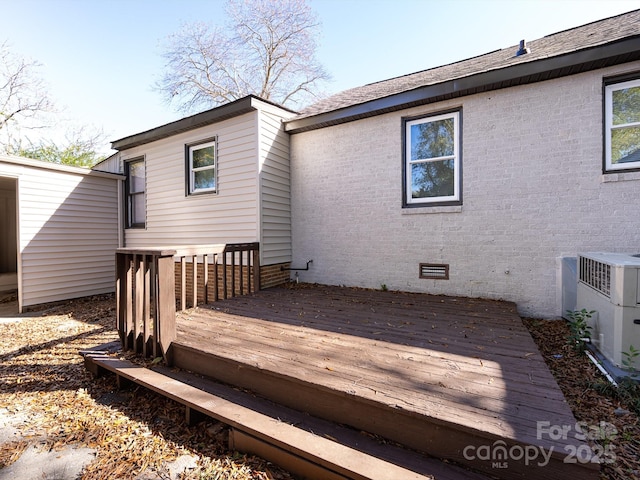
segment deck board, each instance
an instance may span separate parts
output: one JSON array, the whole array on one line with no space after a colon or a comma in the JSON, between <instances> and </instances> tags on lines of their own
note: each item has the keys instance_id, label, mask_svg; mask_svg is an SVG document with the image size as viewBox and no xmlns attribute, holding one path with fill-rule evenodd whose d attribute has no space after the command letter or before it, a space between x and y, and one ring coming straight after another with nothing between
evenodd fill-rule
<instances>
[{"instance_id":1,"label":"deck board","mask_svg":"<svg viewBox=\"0 0 640 480\"><path fill-rule=\"evenodd\" d=\"M512 303L497 301L331 287L314 286L300 289L275 288L186 311L179 315L177 342L193 349L306 383L419 416L429 417L443 425L458 425L461 430L473 431L487 438L499 438L564 451L567 444L580 445L571 435L565 439L538 438L537 421L546 421L553 425L575 425L576 421L552 375Z\"/></svg>"}]
</instances>

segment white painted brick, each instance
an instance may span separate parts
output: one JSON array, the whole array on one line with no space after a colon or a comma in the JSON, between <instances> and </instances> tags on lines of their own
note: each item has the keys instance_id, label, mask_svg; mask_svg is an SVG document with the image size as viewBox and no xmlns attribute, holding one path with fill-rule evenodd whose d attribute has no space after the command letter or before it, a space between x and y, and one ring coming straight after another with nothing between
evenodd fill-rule
<instances>
[{"instance_id":1,"label":"white painted brick","mask_svg":"<svg viewBox=\"0 0 640 480\"><path fill-rule=\"evenodd\" d=\"M640 70L640 61L627 65L539 83L485 93L380 116L292 136L292 197L293 265L314 259L310 271L298 273L303 281L379 288L382 283L393 289L443 294L498 298L516 302L522 314L553 318L561 313L557 297L557 256L574 256L581 251L601 250L636 253L640 251L640 215L637 208L640 180L602 182L602 78L623 71ZM402 166L401 117L439 112L454 107L462 107L463 149L463 205L460 213L406 214L402 207ZM419 262L449 263L451 268L448 282L418 279Z\"/></svg>"}]
</instances>

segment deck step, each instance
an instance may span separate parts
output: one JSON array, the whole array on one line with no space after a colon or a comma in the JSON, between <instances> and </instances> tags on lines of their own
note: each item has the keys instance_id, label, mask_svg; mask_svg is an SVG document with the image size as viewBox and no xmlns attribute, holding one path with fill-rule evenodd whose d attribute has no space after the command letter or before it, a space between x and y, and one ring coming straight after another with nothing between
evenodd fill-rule
<instances>
[{"instance_id":1,"label":"deck step","mask_svg":"<svg viewBox=\"0 0 640 480\"><path fill-rule=\"evenodd\" d=\"M107 372L115 372L119 388L130 382L143 386L186 406L186 421L193 422L207 416L231 426L230 445L233 449L258 455L304 478L330 480L337 479L370 479L409 480L413 479L462 480L487 480L485 476L464 469L390 444L383 444L360 432L329 422L198 376L161 367L146 368L101 352L83 352L86 368L97 376Z\"/></svg>"},{"instance_id":2,"label":"deck step","mask_svg":"<svg viewBox=\"0 0 640 480\"><path fill-rule=\"evenodd\" d=\"M178 340L172 345L175 365L185 370L196 372L211 379L244 388L278 404L308 412L317 418L376 434L414 451L430 453L431 458L443 459L490 476L507 480L539 479L560 480L567 478L580 478L584 480L596 480L599 476L599 463L568 463L566 450L555 449L545 450L545 458L539 453L541 447L517 440L486 436L476 429L477 425L446 423L430 417L418 415L413 412L330 388L318 383L313 376L301 377L290 376L274 368L264 368L251 362L221 356L182 344ZM473 452L490 452L495 457L487 467L487 458L468 458L465 454L468 445L474 448ZM537 457L530 462L522 456L515 458L519 452L531 451L535 448ZM514 452L514 462L506 453L500 457L503 451Z\"/></svg>"}]
</instances>

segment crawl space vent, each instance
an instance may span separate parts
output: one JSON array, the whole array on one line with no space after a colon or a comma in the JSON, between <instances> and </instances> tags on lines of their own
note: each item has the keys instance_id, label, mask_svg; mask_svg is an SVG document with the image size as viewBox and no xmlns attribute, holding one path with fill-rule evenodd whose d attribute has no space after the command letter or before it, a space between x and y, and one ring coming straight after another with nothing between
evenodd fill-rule
<instances>
[{"instance_id":1,"label":"crawl space vent","mask_svg":"<svg viewBox=\"0 0 640 480\"><path fill-rule=\"evenodd\" d=\"M435 264L421 263L419 266L419 278L424 279L430 279L449 280L449 264Z\"/></svg>"}]
</instances>

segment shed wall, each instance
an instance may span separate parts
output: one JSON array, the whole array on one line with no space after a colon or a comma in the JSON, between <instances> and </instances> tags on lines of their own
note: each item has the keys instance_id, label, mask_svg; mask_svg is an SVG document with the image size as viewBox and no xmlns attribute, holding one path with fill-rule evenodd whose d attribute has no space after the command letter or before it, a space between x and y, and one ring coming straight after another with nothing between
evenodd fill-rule
<instances>
[{"instance_id":1,"label":"shed wall","mask_svg":"<svg viewBox=\"0 0 640 480\"><path fill-rule=\"evenodd\" d=\"M602 175L603 115L602 76L640 70L640 63L635 63L539 83L493 91L294 135L291 140L293 263L314 259L310 270L299 274L303 281L401 290L502 299L516 302L522 314L552 318L562 313L558 281L559 258L587 251L640 252L640 215L636 212L640 191L640 172ZM427 114L462 107L463 207L402 209L402 117ZM418 275L420 262L450 264L450 280L421 280Z\"/></svg>"},{"instance_id":2,"label":"shed wall","mask_svg":"<svg viewBox=\"0 0 640 480\"><path fill-rule=\"evenodd\" d=\"M60 169L39 168L0 162L0 174L18 177L18 210L20 291L21 307L108 292L113 292L115 287L115 250L118 246L118 179L97 174L66 172Z\"/></svg>"}]
</instances>

